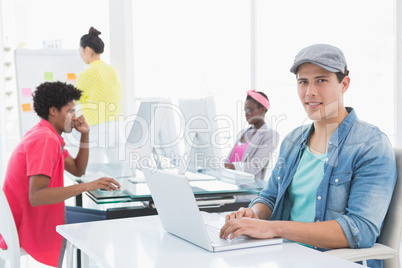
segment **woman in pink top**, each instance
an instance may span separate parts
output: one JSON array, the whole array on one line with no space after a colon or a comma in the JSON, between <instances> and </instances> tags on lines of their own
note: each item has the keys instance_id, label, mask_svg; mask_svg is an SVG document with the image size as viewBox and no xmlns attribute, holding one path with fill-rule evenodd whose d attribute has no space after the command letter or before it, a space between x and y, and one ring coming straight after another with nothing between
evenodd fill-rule
<instances>
[{"instance_id":1,"label":"woman in pink top","mask_svg":"<svg viewBox=\"0 0 402 268\"><path fill-rule=\"evenodd\" d=\"M238 136L236 144L229 154L227 163L225 163L225 168L243 171L253 174L258 185L262 186L265 173L268 164L271 158L272 153L275 149L278 143L279 137L278 133L267 126L265 122L265 115L270 106L269 100L265 93L251 90L247 92L246 101L244 105L244 109L247 122L252 126L241 131Z\"/></svg>"}]
</instances>

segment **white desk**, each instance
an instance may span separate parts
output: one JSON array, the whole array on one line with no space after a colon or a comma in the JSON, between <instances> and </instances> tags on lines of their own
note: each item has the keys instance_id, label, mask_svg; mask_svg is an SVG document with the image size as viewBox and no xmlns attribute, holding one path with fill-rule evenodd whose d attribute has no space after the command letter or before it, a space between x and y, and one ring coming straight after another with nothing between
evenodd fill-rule
<instances>
[{"instance_id":1,"label":"white desk","mask_svg":"<svg viewBox=\"0 0 402 268\"><path fill-rule=\"evenodd\" d=\"M69 244L73 245L105 267L118 268L133 267L217 267L221 268L230 267L264 267L287 268L291 267L306 268L322 267L329 268L338 268L361 267L360 265L290 242L285 242L281 245L277 245L247 249L229 251L217 253L212 253L172 235L164 231L158 216L149 216L94 222L57 226L56 231L67 239Z\"/></svg>"}]
</instances>

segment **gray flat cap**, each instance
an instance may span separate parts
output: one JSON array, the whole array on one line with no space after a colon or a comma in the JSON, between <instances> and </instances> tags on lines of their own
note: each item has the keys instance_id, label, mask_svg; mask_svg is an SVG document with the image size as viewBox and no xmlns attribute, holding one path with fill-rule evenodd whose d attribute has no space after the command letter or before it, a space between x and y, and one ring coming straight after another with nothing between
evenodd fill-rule
<instances>
[{"instance_id":1,"label":"gray flat cap","mask_svg":"<svg viewBox=\"0 0 402 268\"><path fill-rule=\"evenodd\" d=\"M299 66L304 63L312 63L317 65L323 68L328 71L336 73L336 72L340 72L344 74L347 67L346 59L343 53L339 48L326 44L317 44L305 48L300 51L296 56L293 64L289 72L296 74Z\"/></svg>"}]
</instances>

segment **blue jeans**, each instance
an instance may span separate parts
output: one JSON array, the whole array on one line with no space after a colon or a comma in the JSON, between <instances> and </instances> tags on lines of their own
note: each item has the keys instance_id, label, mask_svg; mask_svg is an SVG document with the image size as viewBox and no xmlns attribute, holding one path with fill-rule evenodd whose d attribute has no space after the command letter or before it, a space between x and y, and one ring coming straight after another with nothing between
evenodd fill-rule
<instances>
[{"instance_id":1,"label":"blue jeans","mask_svg":"<svg viewBox=\"0 0 402 268\"><path fill-rule=\"evenodd\" d=\"M66 212L67 224L78 223L95 221L106 220L106 211L92 209L88 209L80 207L74 207L66 206Z\"/></svg>"}]
</instances>

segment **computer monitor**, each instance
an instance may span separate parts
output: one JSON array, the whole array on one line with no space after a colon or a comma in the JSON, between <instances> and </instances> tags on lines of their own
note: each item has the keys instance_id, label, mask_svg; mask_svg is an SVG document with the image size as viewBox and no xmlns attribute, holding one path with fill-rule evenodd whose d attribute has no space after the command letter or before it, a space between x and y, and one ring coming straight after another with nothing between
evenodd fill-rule
<instances>
[{"instance_id":1,"label":"computer monitor","mask_svg":"<svg viewBox=\"0 0 402 268\"><path fill-rule=\"evenodd\" d=\"M146 99L142 101L137 114L126 143L126 148L139 155L134 157L130 155L131 159L135 159L138 163L130 163L136 165L136 168L142 169L138 161L147 162L141 158L149 158L149 160L154 159L156 165L161 165L160 157L164 157L170 159L177 159L180 155L180 150L179 143L181 139L176 127L176 121L175 117L179 117L180 115L177 107L172 104L170 100L159 98L155 98L151 99Z\"/></svg>"},{"instance_id":2,"label":"computer monitor","mask_svg":"<svg viewBox=\"0 0 402 268\"><path fill-rule=\"evenodd\" d=\"M166 157L172 160L177 159L180 155L180 141L182 140L184 133L183 131L178 131L176 126L180 119L181 114L178 107L174 105L169 101L165 99L164 101L159 103L158 107L155 112L155 118L154 122L155 126L155 130L154 135L151 135L151 142L153 149L154 153L159 156Z\"/></svg>"},{"instance_id":3,"label":"computer monitor","mask_svg":"<svg viewBox=\"0 0 402 268\"><path fill-rule=\"evenodd\" d=\"M185 163L188 165L187 170L195 172L205 169L214 169L218 168L222 159L222 155L220 145L220 141L218 125L215 117L216 114L214 98L211 96L206 98L196 99L179 99L179 107L185 118L185 123L180 125L184 130L185 154L184 153Z\"/></svg>"}]
</instances>

